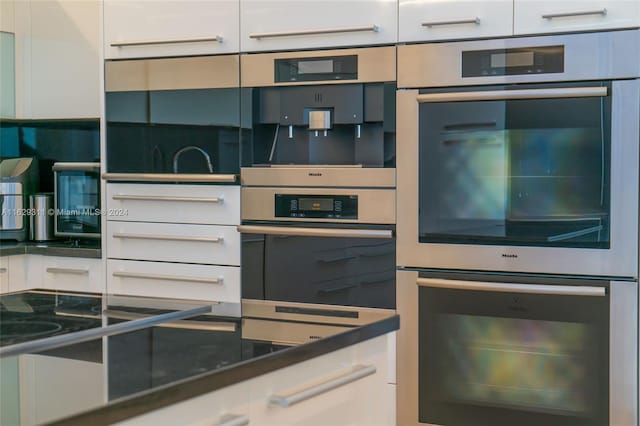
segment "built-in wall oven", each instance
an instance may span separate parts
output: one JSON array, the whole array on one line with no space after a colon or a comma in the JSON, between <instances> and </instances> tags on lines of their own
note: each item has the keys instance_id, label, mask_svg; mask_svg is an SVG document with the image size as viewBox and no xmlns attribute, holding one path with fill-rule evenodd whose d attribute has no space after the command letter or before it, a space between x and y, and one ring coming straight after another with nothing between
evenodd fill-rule
<instances>
[{"instance_id":1,"label":"built-in wall oven","mask_svg":"<svg viewBox=\"0 0 640 426\"><path fill-rule=\"evenodd\" d=\"M398 140L403 149L398 151L398 203L398 259L399 265L415 267L630 277L637 277L638 241L638 158L640 102L640 30L402 46L398 47Z\"/></svg>"}]
</instances>

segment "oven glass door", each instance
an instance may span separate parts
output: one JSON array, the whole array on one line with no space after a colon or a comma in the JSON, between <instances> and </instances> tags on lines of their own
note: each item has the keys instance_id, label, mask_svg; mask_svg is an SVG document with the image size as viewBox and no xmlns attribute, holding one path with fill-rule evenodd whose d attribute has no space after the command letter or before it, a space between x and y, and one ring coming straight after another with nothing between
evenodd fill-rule
<instances>
[{"instance_id":1,"label":"oven glass door","mask_svg":"<svg viewBox=\"0 0 640 426\"><path fill-rule=\"evenodd\" d=\"M100 184L98 172L78 171L58 171L56 175L56 204L57 208L56 215L57 233L64 235L100 234Z\"/></svg>"},{"instance_id":2,"label":"oven glass door","mask_svg":"<svg viewBox=\"0 0 640 426\"><path fill-rule=\"evenodd\" d=\"M592 82L587 87L583 84L518 85L469 89L461 92L421 91L419 99L419 243L482 244L606 249L610 248L611 178L611 84Z\"/></svg>"},{"instance_id":3,"label":"oven glass door","mask_svg":"<svg viewBox=\"0 0 640 426\"><path fill-rule=\"evenodd\" d=\"M571 426L606 425L609 419L609 282L596 281L566 284L559 280L553 285L457 281L419 278L419 418L421 423L452 426L463 425L489 426L526 425ZM548 290L552 294L541 294Z\"/></svg>"},{"instance_id":4,"label":"oven glass door","mask_svg":"<svg viewBox=\"0 0 640 426\"><path fill-rule=\"evenodd\" d=\"M336 236L326 237L291 235L279 231L279 235L242 233L242 298L251 299L395 309L395 238L360 238L339 236L344 229L336 228L322 228L331 230Z\"/></svg>"}]
</instances>

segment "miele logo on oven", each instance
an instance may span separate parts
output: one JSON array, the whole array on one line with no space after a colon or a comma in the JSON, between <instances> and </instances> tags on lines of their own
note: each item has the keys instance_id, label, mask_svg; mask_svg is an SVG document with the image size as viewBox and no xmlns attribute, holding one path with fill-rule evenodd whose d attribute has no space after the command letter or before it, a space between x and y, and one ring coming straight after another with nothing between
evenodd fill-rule
<instances>
[{"instance_id":1,"label":"miele logo on oven","mask_svg":"<svg viewBox=\"0 0 640 426\"><path fill-rule=\"evenodd\" d=\"M311 176L322 176L322 173L316 172L309 172L308 175Z\"/></svg>"},{"instance_id":2,"label":"miele logo on oven","mask_svg":"<svg viewBox=\"0 0 640 426\"><path fill-rule=\"evenodd\" d=\"M516 254L507 254L503 253L501 256L504 258L518 258L518 255Z\"/></svg>"}]
</instances>

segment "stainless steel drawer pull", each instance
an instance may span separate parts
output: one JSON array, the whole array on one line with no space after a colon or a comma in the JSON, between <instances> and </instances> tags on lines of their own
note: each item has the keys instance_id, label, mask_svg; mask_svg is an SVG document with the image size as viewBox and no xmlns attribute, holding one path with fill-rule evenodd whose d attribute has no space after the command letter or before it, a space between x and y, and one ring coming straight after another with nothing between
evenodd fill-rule
<instances>
[{"instance_id":1,"label":"stainless steel drawer pull","mask_svg":"<svg viewBox=\"0 0 640 426\"><path fill-rule=\"evenodd\" d=\"M518 293L576 296L597 296L602 297L606 296L606 288L597 286L577 286L555 285L533 284L481 282L424 278L417 278L417 285L423 287L439 288L457 290L466 290L495 292Z\"/></svg>"},{"instance_id":2,"label":"stainless steel drawer pull","mask_svg":"<svg viewBox=\"0 0 640 426\"><path fill-rule=\"evenodd\" d=\"M356 238L377 238L388 239L393 238L393 231L389 230L361 229L343 229L321 228L282 227L273 226L238 225L237 230L242 233L274 235L290 236L321 237Z\"/></svg>"},{"instance_id":3,"label":"stainless steel drawer pull","mask_svg":"<svg viewBox=\"0 0 640 426\"><path fill-rule=\"evenodd\" d=\"M215 203L219 204L223 202L223 197L212 197L208 198L204 197L189 197L167 196L139 195L131 195L117 194L112 196L112 200L124 200L147 201L177 202L192 202Z\"/></svg>"},{"instance_id":4,"label":"stainless steel drawer pull","mask_svg":"<svg viewBox=\"0 0 640 426\"><path fill-rule=\"evenodd\" d=\"M116 47L121 48L121 47L138 46L156 45L173 44L195 43L208 42L215 42L222 43L224 38L219 35L214 36L189 38L169 39L133 40L135 41L124 41L114 42L110 44L112 47Z\"/></svg>"},{"instance_id":5,"label":"stainless steel drawer pull","mask_svg":"<svg viewBox=\"0 0 640 426\"><path fill-rule=\"evenodd\" d=\"M184 320L176 320L178 321L162 323L156 326L161 327L179 329L202 330L211 331L232 332L236 332L236 325L231 322L214 322L206 321ZM119 310L106 309L102 313L109 318L128 320L134 320L151 317L154 315L137 313Z\"/></svg>"},{"instance_id":6,"label":"stainless steel drawer pull","mask_svg":"<svg viewBox=\"0 0 640 426\"><path fill-rule=\"evenodd\" d=\"M144 279L153 280L176 281L195 283L210 284L223 284L223 277L213 278L203 278L184 276L165 275L157 274L152 274L129 272L120 272L119 271L111 273L115 277Z\"/></svg>"},{"instance_id":7,"label":"stainless steel drawer pull","mask_svg":"<svg viewBox=\"0 0 640 426\"><path fill-rule=\"evenodd\" d=\"M149 173L102 173L102 179L109 181L138 182L168 182L172 183L181 182L193 182L222 183L232 183L237 180L237 176L233 174L189 174L181 173L177 174Z\"/></svg>"},{"instance_id":8,"label":"stainless steel drawer pull","mask_svg":"<svg viewBox=\"0 0 640 426\"><path fill-rule=\"evenodd\" d=\"M238 415L228 414L223 416L220 420L215 426L245 426L249 424L250 420L248 416L242 415Z\"/></svg>"},{"instance_id":9,"label":"stainless steel drawer pull","mask_svg":"<svg viewBox=\"0 0 640 426\"><path fill-rule=\"evenodd\" d=\"M225 239L222 237L189 237L185 236L165 235L153 235L121 233L114 233L113 238L126 239L158 240L169 241L194 242L199 242L222 243Z\"/></svg>"},{"instance_id":10,"label":"stainless steel drawer pull","mask_svg":"<svg viewBox=\"0 0 640 426\"><path fill-rule=\"evenodd\" d=\"M446 21L423 22L421 25L424 27L442 26L455 25L471 24L480 25L480 18L476 17L475 18L469 19L454 20Z\"/></svg>"},{"instance_id":11,"label":"stainless steel drawer pull","mask_svg":"<svg viewBox=\"0 0 640 426\"><path fill-rule=\"evenodd\" d=\"M87 268L81 269L73 268L51 267L47 267L46 270L47 273L60 274L67 274L84 275L88 275L89 273L89 269Z\"/></svg>"},{"instance_id":12,"label":"stainless steel drawer pull","mask_svg":"<svg viewBox=\"0 0 640 426\"><path fill-rule=\"evenodd\" d=\"M285 408L316 396L331 390L353 382L373 374L376 372L376 367L372 365L366 366L360 365L356 365L347 373L336 378L331 379L322 383L292 394L282 395L272 395L269 399L269 404L279 406Z\"/></svg>"},{"instance_id":13,"label":"stainless steel drawer pull","mask_svg":"<svg viewBox=\"0 0 640 426\"><path fill-rule=\"evenodd\" d=\"M604 9L594 10L576 11L572 12L554 13L541 15L542 18L549 20L557 18L574 17L596 15L600 15L604 16L607 15L607 8L602 8Z\"/></svg>"},{"instance_id":14,"label":"stainless steel drawer pull","mask_svg":"<svg viewBox=\"0 0 640 426\"><path fill-rule=\"evenodd\" d=\"M274 32L254 33L249 34L249 38L259 40L265 38L276 38L283 37L302 36L311 35L334 34L362 32L378 32L380 28L376 25L371 25L369 26L339 27L332 28L289 31Z\"/></svg>"},{"instance_id":15,"label":"stainless steel drawer pull","mask_svg":"<svg viewBox=\"0 0 640 426\"><path fill-rule=\"evenodd\" d=\"M435 93L416 95L417 103L435 102L489 101L503 100L534 99L570 98L589 97L602 97L607 96L608 92L607 87L577 87L573 88L532 89L485 91L442 93Z\"/></svg>"},{"instance_id":16,"label":"stainless steel drawer pull","mask_svg":"<svg viewBox=\"0 0 640 426\"><path fill-rule=\"evenodd\" d=\"M7 273L8 271L8 269L6 268L0 268L0 273Z\"/></svg>"}]
</instances>

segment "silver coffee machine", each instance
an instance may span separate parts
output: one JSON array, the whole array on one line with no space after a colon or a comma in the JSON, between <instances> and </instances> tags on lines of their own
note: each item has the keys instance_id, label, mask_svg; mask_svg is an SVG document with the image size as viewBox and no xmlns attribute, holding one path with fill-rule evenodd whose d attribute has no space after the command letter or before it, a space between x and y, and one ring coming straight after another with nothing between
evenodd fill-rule
<instances>
[{"instance_id":1,"label":"silver coffee machine","mask_svg":"<svg viewBox=\"0 0 640 426\"><path fill-rule=\"evenodd\" d=\"M29 195L37 191L39 176L37 158L10 158L8 159L0 159L0 207L2 211L0 222L0 239L23 241L28 238L28 207Z\"/></svg>"}]
</instances>

